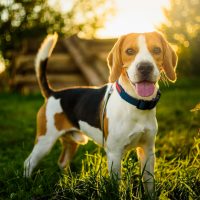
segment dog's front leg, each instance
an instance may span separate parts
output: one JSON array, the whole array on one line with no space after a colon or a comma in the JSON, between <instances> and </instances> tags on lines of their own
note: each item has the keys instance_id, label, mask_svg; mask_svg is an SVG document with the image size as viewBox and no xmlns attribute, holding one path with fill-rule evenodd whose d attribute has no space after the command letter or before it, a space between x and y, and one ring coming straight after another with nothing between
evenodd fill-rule
<instances>
[{"instance_id":1,"label":"dog's front leg","mask_svg":"<svg viewBox=\"0 0 200 200\"><path fill-rule=\"evenodd\" d=\"M113 150L111 151L107 151L108 167L110 175L114 178L115 178L119 179L121 176L121 164L122 152L120 151Z\"/></svg>"},{"instance_id":2,"label":"dog's front leg","mask_svg":"<svg viewBox=\"0 0 200 200\"><path fill-rule=\"evenodd\" d=\"M147 194L152 196L153 194L154 196L154 167L155 159L154 144L150 146L149 145L145 145L137 148L137 154L139 159L141 163L141 172L143 176L144 187Z\"/></svg>"}]
</instances>

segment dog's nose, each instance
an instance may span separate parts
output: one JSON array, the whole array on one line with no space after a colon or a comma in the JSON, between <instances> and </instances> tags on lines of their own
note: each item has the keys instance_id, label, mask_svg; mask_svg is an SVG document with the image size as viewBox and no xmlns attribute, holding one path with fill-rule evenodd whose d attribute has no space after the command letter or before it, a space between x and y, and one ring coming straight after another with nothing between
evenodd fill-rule
<instances>
[{"instance_id":1,"label":"dog's nose","mask_svg":"<svg viewBox=\"0 0 200 200\"><path fill-rule=\"evenodd\" d=\"M137 67L138 71L143 75L147 75L151 73L153 70L153 64L149 62L142 62L138 64Z\"/></svg>"}]
</instances>

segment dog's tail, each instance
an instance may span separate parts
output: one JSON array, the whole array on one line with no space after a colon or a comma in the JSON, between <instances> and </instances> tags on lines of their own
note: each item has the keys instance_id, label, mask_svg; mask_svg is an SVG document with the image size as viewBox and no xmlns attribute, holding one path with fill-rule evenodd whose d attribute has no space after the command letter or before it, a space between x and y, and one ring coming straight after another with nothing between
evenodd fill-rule
<instances>
[{"instance_id":1,"label":"dog's tail","mask_svg":"<svg viewBox=\"0 0 200 200\"><path fill-rule=\"evenodd\" d=\"M52 34L54 35L48 35L42 44L37 54L35 63L35 67L37 79L43 96L47 98L51 95L53 91L50 87L47 80L46 73L46 69L49 56L50 57L53 50L57 41L58 36L57 33Z\"/></svg>"}]
</instances>

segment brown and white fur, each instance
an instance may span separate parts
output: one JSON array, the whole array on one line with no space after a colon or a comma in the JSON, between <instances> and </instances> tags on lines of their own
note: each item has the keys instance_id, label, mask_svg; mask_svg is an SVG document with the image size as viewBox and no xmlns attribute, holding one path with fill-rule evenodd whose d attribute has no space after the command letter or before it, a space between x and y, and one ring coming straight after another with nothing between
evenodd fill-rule
<instances>
[{"instance_id":1,"label":"brown and white fur","mask_svg":"<svg viewBox=\"0 0 200 200\"><path fill-rule=\"evenodd\" d=\"M58 164L63 168L69 163L78 148L79 144L86 144L89 138L94 140L97 144L102 145L102 141L103 135L101 125L101 121L102 103L107 92L113 87L113 91L108 101L105 111L104 123L105 141L104 145L107 156L109 172L116 173L120 178L121 168L121 161L123 156L126 151L132 148L137 148L137 154L141 163L141 171L144 172L143 177L146 191L152 192L154 187L155 137L158 129L156 117L156 108L149 110L140 110L122 99L117 92L115 85L117 80L128 94L138 99L151 100L156 96L158 88L158 83L162 71L171 82L176 82L176 75L175 71L177 62L177 57L174 51L164 37L159 32L152 32L150 33L133 33L122 36L117 41L108 56L108 63L110 71L109 83L101 87L85 87L69 88L57 91L50 88L46 78L46 69L47 61L51 54L57 40L57 34L49 35L43 43L37 55L36 62L36 74L42 93L45 98L45 102L41 107L37 115L37 132L35 144L31 153L24 163L24 176L30 177L34 169L38 163L51 149L57 140L60 139L63 146L63 149L59 159ZM147 81L153 83L155 87L154 92L149 96L145 96L141 97L136 90L136 84L143 81Z\"/></svg>"}]
</instances>

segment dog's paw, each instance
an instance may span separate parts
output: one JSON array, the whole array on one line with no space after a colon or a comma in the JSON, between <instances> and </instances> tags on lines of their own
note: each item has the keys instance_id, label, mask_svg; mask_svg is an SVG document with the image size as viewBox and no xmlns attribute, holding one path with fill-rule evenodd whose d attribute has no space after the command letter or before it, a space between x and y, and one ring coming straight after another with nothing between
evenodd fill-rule
<instances>
[{"instance_id":1,"label":"dog's paw","mask_svg":"<svg viewBox=\"0 0 200 200\"><path fill-rule=\"evenodd\" d=\"M30 178L32 173L32 169L31 165L30 158L27 158L24 163L24 169L23 176L26 178Z\"/></svg>"}]
</instances>

